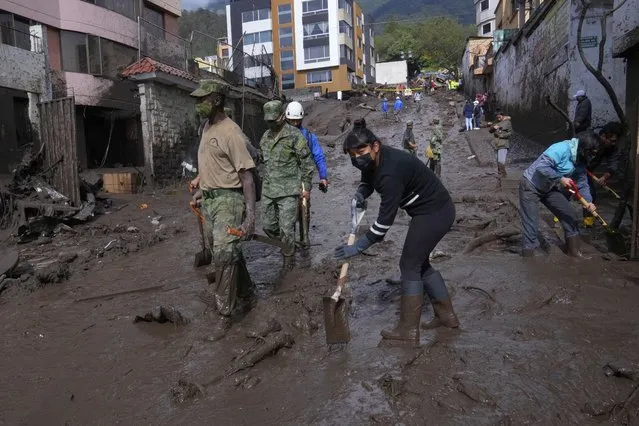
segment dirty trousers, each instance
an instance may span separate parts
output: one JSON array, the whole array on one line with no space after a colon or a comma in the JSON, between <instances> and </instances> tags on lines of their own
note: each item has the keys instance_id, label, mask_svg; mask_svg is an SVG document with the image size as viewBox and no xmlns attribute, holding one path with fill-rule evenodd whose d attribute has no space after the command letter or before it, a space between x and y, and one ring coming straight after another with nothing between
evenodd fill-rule
<instances>
[{"instance_id":1,"label":"dirty trousers","mask_svg":"<svg viewBox=\"0 0 639 426\"><path fill-rule=\"evenodd\" d=\"M237 228L241 226L244 217L245 205L243 193L239 190L224 189L204 190L202 208L205 220L204 227L211 249L213 261L217 275L221 274L230 275L228 279L216 278L214 293L218 312L223 315L230 315L235 305L238 294L244 292L243 284L245 284L244 280L238 285L238 277L236 269L241 264L240 272L245 269L240 244L240 238L227 233L228 227Z\"/></svg>"},{"instance_id":2,"label":"dirty trousers","mask_svg":"<svg viewBox=\"0 0 639 426\"><path fill-rule=\"evenodd\" d=\"M432 171L439 177L441 177L441 160L432 158L429 161L428 165L431 171Z\"/></svg>"},{"instance_id":3,"label":"dirty trousers","mask_svg":"<svg viewBox=\"0 0 639 426\"><path fill-rule=\"evenodd\" d=\"M497 152L497 162L505 165L507 157L508 149L504 148L501 148L496 150Z\"/></svg>"},{"instance_id":4,"label":"dirty trousers","mask_svg":"<svg viewBox=\"0 0 639 426\"><path fill-rule=\"evenodd\" d=\"M441 239L447 234L455 220L455 208L451 199L445 205L436 212L412 217L404 244L400 260L401 281L421 281L423 276L432 268L429 260L429 256Z\"/></svg>"},{"instance_id":5,"label":"dirty trousers","mask_svg":"<svg viewBox=\"0 0 639 426\"><path fill-rule=\"evenodd\" d=\"M272 198L262 196L262 217L263 229L268 237L278 239L287 245L287 249L283 250L283 256L293 256L295 251L295 226L298 219L298 204L299 196L291 196Z\"/></svg>"},{"instance_id":6,"label":"dirty trousers","mask_svg":"<svg viewBox=\"0 0 639 426\"><path fill-rule=\"evenodd\" d=\"M565 237L571 237L579 234L579 221L576 210L572 207L569 201L560 190L554 187L547 193L543 193L537 190L527 178L522 177L520 183L519 190L521 222L522 228L522 241L523 249L534 249L539 246L538 233L539 211L539 204L542 203L558 218L563 228Z\"/></svg>"}]
</instances>

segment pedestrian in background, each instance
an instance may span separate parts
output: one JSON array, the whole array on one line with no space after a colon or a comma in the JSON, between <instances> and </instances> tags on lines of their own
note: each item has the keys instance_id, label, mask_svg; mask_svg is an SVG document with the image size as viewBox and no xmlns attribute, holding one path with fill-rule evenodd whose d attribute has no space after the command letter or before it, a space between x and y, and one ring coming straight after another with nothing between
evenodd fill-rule
<instances>
[{"instance_id":1,"label":"pedestrian in background","mask_svg":"<svg viewBox=\"0 0 639 426\"><path fill-rule=\"evenodd\" d=\"M469 98L463 108L463 113L465 120L465 129L468 131L473 130L473 106L470 100Z\"/></svg>"},{"instance_id":2,"label":"pedestrian in background","mask_svg":"<svg viewBox=\"0 0 639 426\"><path fill-rule=\"evenodd\" d=\"M432 119L433 132L431 136L430 143L429 145L431 154L429 164L429 168L439 177L441 177L441 159L442 143L444 138L444 134L442 126L439 118Z\"/></svg>"},{"instance_id":3,"label":"pedestrian in background","mask_svg":"<svg viewBox=\"0 0 639 426\"><path fill-rule=\"evenodd\" d=\"M473 120L474 130L479 130L481 127L481 108L479 104L479 101L475 100L473 103Z\"/></svg>"},{"instance_id":4,"label":"pedestrian in background","mask_svg":"<svg viewBox=\"0 0 639 426\"><path fill-rule=\"evenodd\" d=\"M578 90L574 96L578 103L575 110L574 123L573 121L574 129L575 133L579 133L586 130L586 129L590 128L592 119L592 107L590 99L586 96L586 92L583 90Z\"/></svg>"},{"instance_id":5,"label":"pedestrian in background","mask_svg":"<svg viewBox=\"0 0 639 426\"><path fill-rule=\"evenodd\" d=\"M397 96L394 105L394 117L396 122L398 122L400 121L399 116L401 111L403 107L403 103L399 96Z\"/></svg>"},{"instance_id":6,"label":"pedestrian in background","mask_svg":"<svg viewBox=\"0 0 639 426\"><path fill-rule=\"evenodd\" d=\"M389 108L388 103L388 99L384 96L382 101L381 108L382 111L384 115L384 118L388 119L388 110Z\"/></svg>"},{"instance_id":7,"label":"pedestrian in background","mask_svg":"<svg viewBox=\"0 0 639 426\"><path fill-rule=\"evenodd\" d=\"M407 152L412 155L416 155L417 150L417 146L415 142L415 138L413 132L413 122L409 120L406 124L406 128L403 137L403 149Z\"/></svg>"},{"instance_id":8,"label":"pedestrian in background","mask_svg":"<svg viewBox=\"0 0 639 426\"><path fill-rule=\"evenodd\" d=\"M512 130L511 117L503 114L501 111L496 114L497 124L493 125L489 130L493 135L493 140L492 145L497 155L497 164L499 176L503 178L507 177L506 166L507 154L510 147L510 139L512 135Z\"/></svg>"}]
</instances>

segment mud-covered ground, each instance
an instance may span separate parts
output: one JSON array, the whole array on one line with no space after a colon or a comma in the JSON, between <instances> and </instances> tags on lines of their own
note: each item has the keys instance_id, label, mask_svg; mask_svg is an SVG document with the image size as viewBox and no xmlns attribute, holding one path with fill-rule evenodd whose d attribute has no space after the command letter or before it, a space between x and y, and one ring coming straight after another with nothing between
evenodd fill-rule
<instances>
[{"instance_id":1,"label":"mud-covered ground","mask_svg":"<svg viewBox=\"0 0 639 426\"><path fill-rule=\"evenodd\" d=\"M204 287L206 269L193 269L193 254L200 249L196 220L187 207L188 196L182 187L151 194L119 197L115 204L128 206L75 229L78 233L20 247L22 259L54 258L68 264L69 280L33 288L17 279L0 297L2 380L0 384L0 424L406 424L561 424L636 423L638 330L639 272L635 263L604 260L604 255L591 248L591 261L574 261L552 246L549 256L526 262L518 256L519 239L516 235L469 250L469 243L480 235L519 229L514 185L498 181L492 167L477 167L447 94L426 98L420 115L411 104L402 120L413 119L422 159L431 117L443 117L449 132L443 155L443 180L456 201L457 222L438 248L435 263L449 284L461 325L457 331L422 332L420 348L378 347L380 330L397 322L398 296L383 278L394 276L409 218L400 212L385 241L351 262L348 281L352 292L351 342L343 348L326 348L323 329L322 296L334 286L338 263L331 259L333 248L345 240L349 223L349 201L356 187L357 174L341 151L342 120L365 116L368 124L387 144L398 146L405 124L383 119L379 113L356 107L357 102L320 101L309 109L308 121L321 136L329 162L331 186L328 194L312 191L312 253L310 263L303 263L282 282L276 281L282 259L276 250L256 242L245 243L245 254L260 295L256 308L237 321L225 339L212 343L209 331L217 319L196 296ZM246 335L274 318L295 342L249 368L236 372L228 369L264 342ZM159 305L176 307L190 323L185 325L133 322ZM182 403L175 401L180 379L198 383L203 393ZM374 195L362 229L374 221L379 198ZM610 376L609 362L628 377ZM424 306L424 320L431 316L431 306ZM72 260L63 253L77 252ZM150 224L159 215L159 224Z\"/></svg>"}]
</instances>

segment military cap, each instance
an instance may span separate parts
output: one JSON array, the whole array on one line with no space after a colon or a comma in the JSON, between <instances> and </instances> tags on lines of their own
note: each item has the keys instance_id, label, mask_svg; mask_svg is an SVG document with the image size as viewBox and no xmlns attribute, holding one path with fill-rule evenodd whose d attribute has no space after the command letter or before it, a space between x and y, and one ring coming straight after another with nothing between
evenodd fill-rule
<instances>
[{"instance_id":1,"label":"military cap","mask_svg":"<svg viewBox=\"0 0 639 426\"><path fill-rule=\"evenodd\" d=\"M213 93L227 94L229 87L227 84L217 80L208 79L200 80L198 88L189 95L198 98L207 96Z\"/></svg>"},{"instance_id":2,"label":"military cap","mask_svg":"<svg viewBox=\"0 0 639 426\"><path fill-rule=\"evenodd\" d=\"M271 121L276 120L282 115L283 111L283 105L281 101L275 100L266 103L263 108L264 112L264 119L267 121Z\"/></svg>"}]
</instances>

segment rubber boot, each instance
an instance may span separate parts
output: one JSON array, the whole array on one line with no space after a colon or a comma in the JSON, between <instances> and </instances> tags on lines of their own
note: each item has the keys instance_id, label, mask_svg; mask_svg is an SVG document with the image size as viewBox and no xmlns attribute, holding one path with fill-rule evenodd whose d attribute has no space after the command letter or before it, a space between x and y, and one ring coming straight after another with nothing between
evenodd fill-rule
<instances>
[{"instance_id":1,"label":"rubber boot","mask_svg":"<svg viewBox=\"0 0 639 426\"><path fill-rule=\"evenodd\" d=\"M232 313L237 301L237 293L238 263L217 263L216 268L215 295L216 309L221 316L230 316Z\"/></svg>"},{"instance_id":2,"label":"rubber boot","mask_svg":"<svg viewBox=\"0 0 639 426\"><path fill-rule=\"evenodd\" d=\"M498 173L500 177L505 178L507 177L507 174L505 164L499 163L498 164Z\"/></svg>"},{"instance_id":3,"label":"rubber boot","mask_svg":"<svg viewBox=\"0 0 639 426\"><path fill-rule=\"evenodd\" d=\"M421 327L424 329L434 329L442 326L450 328L456 328L460 325L458 319L453 309L451 300L443 278L440 273L431 267L427 272L422 276L425 290L431 300L434 311L434 317L429 323L422 323Z\"/></svg>"},{"instance_id":4,"label":"rubber boot","mask_svg":"<svg viewBox=\"0 0 639 426\"><path fill-rule=\"evenodd\" d=\"M255 285L252 280L246 266L246 263L243 258L238 264L237 289L238 287L238 309L241 313L246 314L257 305L257 298L255 290Z\"/></svg>"},{"instance_id":5,"label":"rubber boot","mask_svg":"<svg viewBox=\"0 0 639 426\"><path fill-rule=\"evenodd\" d=\"M226 316L219 315L218 320L212 330L210 336L206 340L213 342L218 341L225 337L226 334L232 325L232 321L230 317Z\"/></svg>"},{"instance_id":6,"label":"rubber boot","mask_svg":"<svg viewBox=\"0 0 639 426\"><path fill-rule=\"evenodd\" d=\"M419 344L419 325L423 301L423 283L420 281L402 281L402 294L400 302L400 317L398 325L393 330L383 330L381 333L382 338L388 340L394 340L408 342L415 344Z\"/></svg>"},{"instance_id":7,"label":"rubber boot","mask_svg":"<svg viewBox=\"0 0 639 426\"><path fill-rule=\"evenodd\" d=\"M566 242L567 254L572 257L584 259L590 259L591 257L586 256L582 254L580 250L581 238L579 235L574 235L576 236L566 237Z\"/></svg>"}]
</instances>

